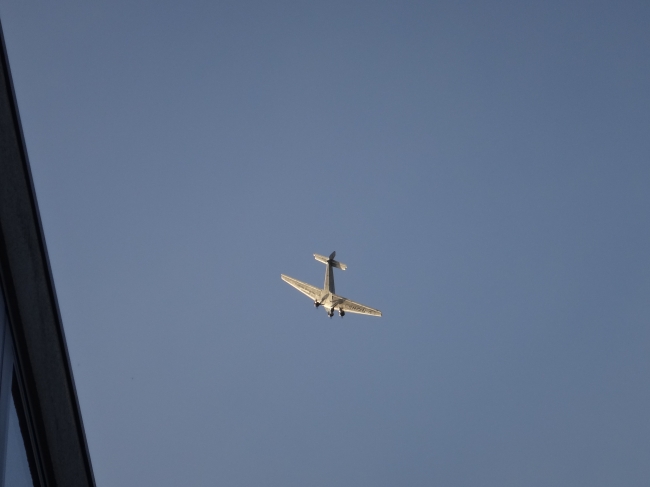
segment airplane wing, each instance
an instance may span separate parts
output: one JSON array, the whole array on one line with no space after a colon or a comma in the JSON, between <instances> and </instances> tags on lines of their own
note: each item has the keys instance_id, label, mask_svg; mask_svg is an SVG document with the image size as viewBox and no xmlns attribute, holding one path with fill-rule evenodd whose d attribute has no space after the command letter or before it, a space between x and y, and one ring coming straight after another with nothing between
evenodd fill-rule
<instances>
[{"instance_id":1,"label":"airplane wing","mask_svg":"<svg viewBox=\"0 0 650 487\"><path fill-rule=\"evenodd\" d=\"M335 309L342 309L346 312L376 316L382 316L381 311L368 307L352 301L345 298L340 298L343 300L335 305Z\"/></svg>"},{"instance_id":2,"label":"airplane wing","mask_svg":"<svg viewBox=\"0 0 650 487\"><path fill-rule=\"evenodd\" d=\"M308 296L313 300L319 299L323 290L316 287L298 280L282 274L281 276L282 280L283 280L304 294Z\"/></svg>"}]
</instances>

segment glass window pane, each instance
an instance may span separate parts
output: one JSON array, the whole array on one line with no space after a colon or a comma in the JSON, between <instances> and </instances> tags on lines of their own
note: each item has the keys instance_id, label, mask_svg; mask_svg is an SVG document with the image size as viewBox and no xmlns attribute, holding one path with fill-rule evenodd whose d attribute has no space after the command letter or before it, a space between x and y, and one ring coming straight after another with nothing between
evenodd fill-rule
<instances>
[{"instance_id":1,"label":"glass window pane","mask_svg":"<svg viewBox=\"0 0 650 487\"><path fill-rule=\"evenodd\" d=\"M7 448L5 468L5 486L20 487L32 487L34 486L24 441L20 426L18 415L15 403L15 397L10 402L10 406L8 422L8 429Z\"/></svg>"}]
</instances>

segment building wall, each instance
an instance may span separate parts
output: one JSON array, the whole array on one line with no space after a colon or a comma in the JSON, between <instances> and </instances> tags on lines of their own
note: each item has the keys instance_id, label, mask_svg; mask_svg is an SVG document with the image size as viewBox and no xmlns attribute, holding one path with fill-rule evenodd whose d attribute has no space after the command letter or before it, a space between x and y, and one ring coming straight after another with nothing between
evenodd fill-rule
<instances>
[{"instance_id":1,"label":"building wall","mask_svg":"<svg viewBox=\"0 0 650 487\"><path fill-rule=\"evenodd\" d=\"M18 405L22 407L28 452L31 456L37 477L36 481L45 486L93 486L94 480L52 278L16 102L3 37L0 58L0 284L3 293L7 328L11 337L10 341L13 357L12 379L2 378L2 388L15 383L14 392L19 398Z\"/></svg>"}]
</instances>

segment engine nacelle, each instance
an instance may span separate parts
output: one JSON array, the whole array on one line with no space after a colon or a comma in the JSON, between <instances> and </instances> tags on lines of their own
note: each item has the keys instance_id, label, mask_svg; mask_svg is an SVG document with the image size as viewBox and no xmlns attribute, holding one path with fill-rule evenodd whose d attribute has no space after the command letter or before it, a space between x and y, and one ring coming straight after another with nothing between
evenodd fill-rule
<instances>
[{"instance_id":1,"label":"engine nacelle","mask_svg":"<svg viewBox=\"0 0 650 487\"><path fill-rule=\"evenodd\" d=\"M317 309L319 307L321 303L320 304L317 300L316 302L315 300L314 305Z\"/></svg>"},{"instance_id":2,"label":"engine nacelle","mask_svg":"<svg viewBox=\"0 0 650 487\"><path fill-rule=\"evenodd\" d=\"M345 311L343 309L339 309L339 313L342 318L345 314Z\"/></svg>"}]
</instances>

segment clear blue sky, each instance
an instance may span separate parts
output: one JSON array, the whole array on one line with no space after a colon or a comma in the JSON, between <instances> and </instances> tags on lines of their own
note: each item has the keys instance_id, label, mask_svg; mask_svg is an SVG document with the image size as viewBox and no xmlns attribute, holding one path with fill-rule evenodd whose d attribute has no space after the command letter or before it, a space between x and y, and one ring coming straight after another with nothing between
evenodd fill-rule
<instances>
[{"instance_id":1,"label":"clear blue sky","mask_svg":"<svg viewBox=\"0 0 650 487\"><path fill-rule=\"evenodd\" d=\"M650 5L649 1L427 2L63 1L39 3L1 0L0 11L92 461L99 486L509 486L647 486L650 473ZM332 319L279 279L281 273L321 285L324 267L311 254L333 252L350 267L336 274L337 292L383 311L382 319L354 315Z\"/></svg>"}]
</instances>

